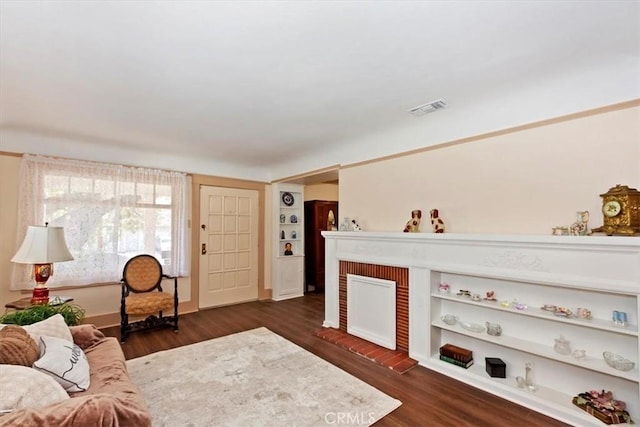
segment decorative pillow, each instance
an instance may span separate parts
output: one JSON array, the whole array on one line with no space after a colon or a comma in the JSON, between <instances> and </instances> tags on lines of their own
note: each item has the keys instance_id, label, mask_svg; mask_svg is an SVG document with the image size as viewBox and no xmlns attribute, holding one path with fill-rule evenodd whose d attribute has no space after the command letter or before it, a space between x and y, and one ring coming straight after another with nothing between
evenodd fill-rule
<instances>
[{"instance_id":1,"label":"decorative pillow","mask_svg":"<svg viewBox=\"0 0 640 427\"><path fill-rule=\"evenodd\" d=\"M19 365L30 367L39 358L39 346L29 335L25 329L16 325L8 325L0 330L0 364Z\"/></svg>"},{"instance_id":2,"label":"decorative pillow","mask_svg":"<svg viewBox=\"0 0 640 427\"><path fill-rule=\"evenodd\" d=\"M34 368L51 376L68 392L75 392L84 391L89 387L90 381L90 371L88 361L85 354L80 347L63 339L54 337L42 336L40 339L40 358L33 365Z\"/></svg>"},{"instance_id":3,"label":"decorative pillow","mask_svg":"<svg viewBox=\"0 0 640 427\"><path fill-rule=\"evenodd\" d=\"M64 321L64 317L60 314L56 314L56 315L30 325L22 326L32 337L38 343L41 336L54 337L64 339L70 342L74 342L68 326Z\"/></svg>"},{"instance_id":4,"label":"decorative pillow","mask_svg":"<svg viewBox=\"0 0 640 427\"><path fill-rule=\"evenodd\" d=\"M62 401L70 398L61 385L49 376L28 367L13 365L0 365L0 410L6 410L10 411L25 408L33 408L42 407Z\"/></svg>"}]
</instances>

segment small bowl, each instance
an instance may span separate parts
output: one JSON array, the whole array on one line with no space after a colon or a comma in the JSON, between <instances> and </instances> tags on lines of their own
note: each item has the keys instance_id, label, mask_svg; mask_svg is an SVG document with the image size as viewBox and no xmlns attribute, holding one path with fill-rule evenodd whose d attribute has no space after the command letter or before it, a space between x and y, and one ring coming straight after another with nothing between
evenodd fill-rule
<instances>
[{"instance_id":1,"label":"small bowl","mask_svg":"<svg viewBox=\"0 0 640 427\"><path fill-rule=\"evenodd\" d=\"M441 315L441 320L448 325L452 325L456 324L458 319L457 316L449 314L447 314L442 316Z\"/></svg>"},{"instance_id":2,"label":"small bowl","mask_svg":"<svg viewBox=\"0 0 640 427\"><path fill-rule=\"evenodd\" d=\"M557 316L564 317L572 317L573 313L572 310L569 309L565 307L557 307L556 311L553 313Z\"/></svg>"},{"instance_id":3,"label":"small bowl","mask_svg":"<svg viewBox=\"0 0 640 427\"><path fill-rule=\"evenodd\" d=\"M606 363L610 366L618 370L627 371L631 370L636 365L631 361L621 356L608 351L602 353Z\"/></svg>"},{"instance_id":4,"label":"small bowl","mask_svg":"<svg viewBox=\"0 0 640 427\"><path fill-rule=\"evenodd\" d=\"M485 327L481 325L474 323L464 322L460 322L460 325L462 328L475 333L480 333L485 331Z\"/></svg>"}]
</instances>

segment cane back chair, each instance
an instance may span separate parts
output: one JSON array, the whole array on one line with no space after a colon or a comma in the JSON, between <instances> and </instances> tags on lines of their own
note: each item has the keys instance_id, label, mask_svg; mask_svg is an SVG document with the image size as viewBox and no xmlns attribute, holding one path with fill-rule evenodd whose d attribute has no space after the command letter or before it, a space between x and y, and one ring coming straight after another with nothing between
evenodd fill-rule
<instances>
[{"instance_id":1,"label":"cane back chair","mask_svg":"<svg viewBox=\"0 0 640 427\"><path fill-rule=\"evenodd\" d=\"M169 327L178 332L178 299L177 278L163 274L161 265L157 259L150 255L143 254L134 257L127 261L123 270L121 304L121 340L123 344L130 333L162 327ZM163 291L161 284L164 279L173 279L174 283L173 294ZM129 322L129 316L144 316L149 315L143 320ZM171 310L174 314L166 317L163 312Z\"/></svg>"}]
</instances>

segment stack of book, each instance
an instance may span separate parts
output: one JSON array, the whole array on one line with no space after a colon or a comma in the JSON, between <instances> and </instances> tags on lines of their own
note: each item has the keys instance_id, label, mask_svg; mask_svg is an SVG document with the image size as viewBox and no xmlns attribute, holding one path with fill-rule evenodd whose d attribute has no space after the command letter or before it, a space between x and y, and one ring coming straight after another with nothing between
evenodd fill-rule
<instances>
[{"instance_id":1,"label":"stack of book","mask_svg":"<svg viewBox=\"0 0 640 427\"><path fill-rule=\"evenodd\" d=\"M448 343L440 347L440 360L465 368L469 368L473 363L473 355L472 351L467 349L450 344Z\"/></svg>"}]
</instances>

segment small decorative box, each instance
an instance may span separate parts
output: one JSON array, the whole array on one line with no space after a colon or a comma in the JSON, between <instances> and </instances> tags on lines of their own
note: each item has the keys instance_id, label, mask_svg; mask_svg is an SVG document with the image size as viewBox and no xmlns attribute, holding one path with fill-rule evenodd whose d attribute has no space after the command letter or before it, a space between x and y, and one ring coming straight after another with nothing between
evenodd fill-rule
<instances>
[{"instance_id":1,"label":"small decorative box","mask_svg":"<svg viewBox=\"0 0 640 427\"><path fill-rule=\"evenodd\" d=\"M486 372L492 377L502 378L506 378L506 365L501 359L497 358L493 358L487 357L485 360L485 364Z\"/></svg>"}]
</instances>

